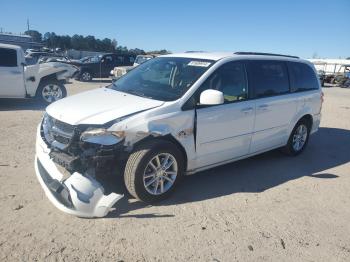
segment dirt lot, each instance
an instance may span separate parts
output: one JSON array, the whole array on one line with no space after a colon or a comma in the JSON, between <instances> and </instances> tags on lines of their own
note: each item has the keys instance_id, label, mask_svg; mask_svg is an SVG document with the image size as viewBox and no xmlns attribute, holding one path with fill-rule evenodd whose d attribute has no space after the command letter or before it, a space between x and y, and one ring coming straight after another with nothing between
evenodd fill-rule
<instances>
[{"instance_id":1,"label":"dirt lot","mask_svg":"<svg viewBox=\"0 0 350 262\"><path fill-rule=\"evenodd\" d=\"M67 215L59 211L49 202L35 177L33 165L36 127L43 113L43 109L32 101L0 100L0 261L32 260L67 261L81 260L86 261L221 261L350 261L350 89L326 88L323 115L320 131L311 138L309 146L303 154L295 158L287 157L276 151L224 166L186 178L172 198L155 206L148 206L127 197L117 203L115 212L103 219L83 219ZM85 84L74 82L67 86L70 94L101 86L100 82ZM120 192L125 190L119 185Z\"/></svg>"}]
</instances>

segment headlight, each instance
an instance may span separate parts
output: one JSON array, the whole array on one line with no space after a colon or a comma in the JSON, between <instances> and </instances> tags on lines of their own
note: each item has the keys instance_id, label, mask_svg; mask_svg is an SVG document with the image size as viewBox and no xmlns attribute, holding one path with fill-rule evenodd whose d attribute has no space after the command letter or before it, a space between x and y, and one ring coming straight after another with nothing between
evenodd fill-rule
<instances>
[{"instance_id":1,"label":"headlight","mask_svg":"<svg viewBox=\"0 0 350 262\"><path fill-rule=\"evenodd\" d=\"M81 137L81 141L97 144L105 145L107 146L116 144L120 142L124 139L124 132L122 131L108 131L107 129L101 128L97 128L93 129L89 129L82 133Z\"/></svg>"}]
</instances>

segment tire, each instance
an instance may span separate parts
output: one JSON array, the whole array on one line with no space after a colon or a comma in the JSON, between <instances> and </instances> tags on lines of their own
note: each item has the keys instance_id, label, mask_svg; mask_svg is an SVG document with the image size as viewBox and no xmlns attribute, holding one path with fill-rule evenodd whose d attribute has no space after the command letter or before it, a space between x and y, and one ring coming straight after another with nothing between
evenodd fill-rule
<instances>
[{"instance_id":1,"label":"tire","mask_svg":"<svg viewBox=\"0 0 350 262\"><path fill-rule=\"evenodd\" d=\"M124 182L129 193L136 198L147 203L153 203L167 198L174 190L183 177L185 168L185 163L183 153L179 150L177 146L172 143L165 140L151 140L137 147L130 155L127 161L124 172ZM172 162L170 160L175 161L169 168L165 170L164 164L168 164ZM157 166L157 155L160 158ZM164 168L156 168L162 166ZM174 177L174 172L177 175ZM149 163L153 163L153 166Z\"/></svg>"},{"instance_id":2,"label":"tire","mask_svg":"<svg viewBox=\"0 0 350 262\"><path fill-rule=\"evenodd\" d=\"M80 76L80 80L84 82L88 82L92 80L92 76L90 72L88 71L83 71Z\"/></svg>"},{"instance_id":3,"label":"tire","mask_svg":"<svg viewBox=\"0 0 350 262\"><path fill-rule=\"evenodd\" d=\"M67 92L65 87L63 83L59 81L55 80L46 80L41 82L40 83L36 94L36 98L42 103L47 105L52 103L67 96Z\"/></svg>"},{"instance_id":4,"label":"tire","mask_svg":"<svg viewBox=\"0 0 350 262\"><path fill-rule=\"evenodd\" d=\"M283 151L289 155L294 156L298 155L304 151L309 141L310 129L311 128L309 122L305 119L301 119L295 126L292 131L287 144L283 149ZM300 132L302 128L302 125L305 129L306 127L305 133L306 137L303 138L303 136ZM299 144L299 148L297 145L296 147L297 141L300 141L303 145ZM304 134L303 130L302 133Z\"/></svg>"}]
</instances>

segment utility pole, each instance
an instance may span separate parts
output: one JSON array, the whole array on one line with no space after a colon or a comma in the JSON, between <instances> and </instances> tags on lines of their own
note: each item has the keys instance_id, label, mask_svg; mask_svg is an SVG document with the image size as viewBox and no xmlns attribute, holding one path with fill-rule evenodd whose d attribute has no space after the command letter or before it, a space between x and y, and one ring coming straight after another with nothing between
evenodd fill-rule
<instances>
[{"instance_id":1,"label":"utility pole","mask_svg":"<svg viewBox=\"0 0 350 262\"><path fill-rule=\"evenodd\" d=\"M30 29L29 22L29 18L27 18L27 31L31 30Z\"/></svg>"}]
</instances>

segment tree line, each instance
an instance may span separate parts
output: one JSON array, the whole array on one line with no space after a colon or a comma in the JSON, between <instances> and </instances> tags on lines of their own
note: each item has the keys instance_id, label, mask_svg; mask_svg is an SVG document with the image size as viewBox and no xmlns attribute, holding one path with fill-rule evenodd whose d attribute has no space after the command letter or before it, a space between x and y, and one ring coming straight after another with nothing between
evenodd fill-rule
<instances>
[{"instance_id":1,"label":"tree line","mask_svg":"<svg viewBox=\"0 0 350 262\"><path fill-rule=\"evenodd\" d=\"M119 46L116 39L111 39L107 38L101 39L96 38L90 35L84 37L84 36L76 34L72 36L66 35L57 35L53 32L48 32L43 35L39 32L35 30L30 30L25 32L25 34L31 36L34 42L43 43L46 47L51 48L61 48L62 50L66 50L71 49L89 51L118 53L122 54L131 53L136 55L149 53L153 53L166 54L171 52L164 49L162 50L157 50L150 52L146 52L142 49L137 48L129 49L125 46Z\"/></svg>"}]
</instances>

